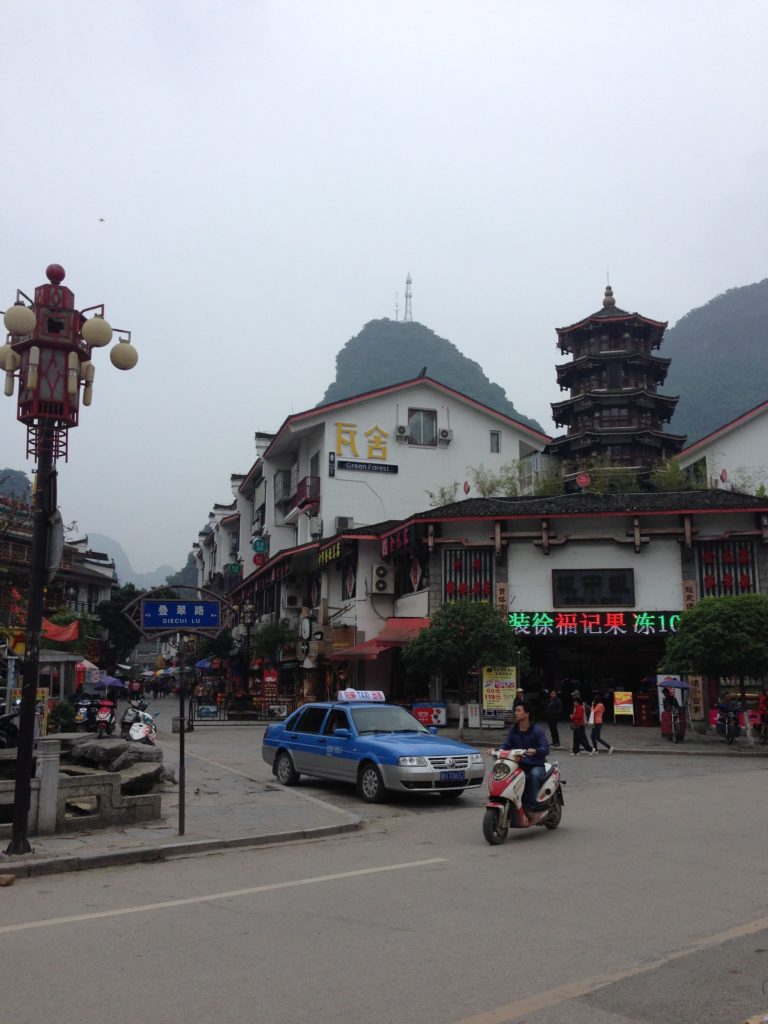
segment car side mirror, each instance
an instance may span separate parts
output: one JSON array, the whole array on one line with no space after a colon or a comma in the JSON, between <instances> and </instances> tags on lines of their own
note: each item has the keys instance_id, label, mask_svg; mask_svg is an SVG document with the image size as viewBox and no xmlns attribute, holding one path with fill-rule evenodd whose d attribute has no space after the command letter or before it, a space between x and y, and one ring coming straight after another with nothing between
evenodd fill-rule
<instances>
[{"instance_id":1,"label":"car side mirror","mask_svg":"<svg viewBox=\"0 0 768 1024\"><path fill-rule=\"evenodd\" d=\"M350 730L345 727L340 727L335 729L333 735L337 738L344 739L349 738L350 734Z\"/></svg>"},{"instance_id":2,"label":"car side mirror","mask_svg":"<svg viewBox=\"0 0 768 1024\"><path fill-rule=\"evenodd\" d=\"M433 725L429 727L429 733L433 735L437 735L438 733L438 728Z\"/></svg>"}]
</instances>

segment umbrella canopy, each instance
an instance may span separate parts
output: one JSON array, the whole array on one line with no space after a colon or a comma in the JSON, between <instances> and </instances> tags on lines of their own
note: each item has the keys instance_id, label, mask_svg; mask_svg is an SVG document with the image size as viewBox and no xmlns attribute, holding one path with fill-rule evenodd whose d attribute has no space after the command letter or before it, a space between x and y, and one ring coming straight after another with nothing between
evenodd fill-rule
<instances>
[{"instance_id":1,"label":"umbrella canopy","mask_svg":"<svg viewBox=\"0 0 768 1024\"><path fill-rule=\"evenodd\" d=\"M106 689L110 688L123 689L127 689L127 684L118 678L107 676L105 678L94 684L94 688L101 689Z\"/></svg>"},{"instance_id":2,"label":"umbrella canopy","mask_svg":"<svg viewBox=\"0 0 768 1024\"><path fill-rule=\"evenodd\" d=\"M209 659L201 659L196 662L194 667L197 669L208 669L212 666Z\"/></svg>"}]
</instances>

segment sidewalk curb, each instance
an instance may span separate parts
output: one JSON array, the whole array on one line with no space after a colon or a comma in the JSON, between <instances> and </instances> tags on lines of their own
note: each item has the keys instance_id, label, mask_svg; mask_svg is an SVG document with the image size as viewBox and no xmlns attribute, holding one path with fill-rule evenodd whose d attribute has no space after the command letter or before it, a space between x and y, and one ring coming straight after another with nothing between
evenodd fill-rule
<instances>
[{"instance_id":1,"label":"sidewalk curb","mask_svg":"<svg viewBox=\"0 0 768 1024\"><path fill-rule=\"evenodd\" d=\"M207 839L176 842L100 853L34 860L15 859L6 861L0 856L0 870L6 874L13 874L17 878L30 878L45 875L87 870L104 867L137 863L162 861L178 857L220 850L262 846L287 842L316 839L360 830L363 823L361 818L343 824L286 832L218 839ZM24 855L34 859L34 854Z\"/></svg>"}]
</instances>

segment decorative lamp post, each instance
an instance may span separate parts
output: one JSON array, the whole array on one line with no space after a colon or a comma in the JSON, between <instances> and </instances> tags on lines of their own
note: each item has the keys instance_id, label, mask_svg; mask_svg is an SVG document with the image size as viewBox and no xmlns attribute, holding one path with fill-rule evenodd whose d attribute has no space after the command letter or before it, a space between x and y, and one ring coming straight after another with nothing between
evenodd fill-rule
<instances>
[{"instance_id":1,"label":"decorative lamp post","mask_svg":"<svg viewBox=\"0 0 768 1024\"><path fill-rule=\"evenodd\" d=\"M245 628L245 638L243 668L243 684L246 692L250 692L250 655L251 631L255 618L255 607L249 602L242 606L241 620Z\"/></svg>"},{"instance_id":2,"label":"decorative lamp post","mask_svg":"<svg viewBox=\"0 0 768 1024\"><path fill-rule=\"evenodd\" d=\"M34 498L32 540L22 694L16 768L12 837L5 853L16 856L32 850L27 837L31 786L34 724L39 672L39 648L42 623L44 585L56 572L57 564L49 564L49 540L51 519L57 510L55 459L68 457L68 430L78 424L80 400L85 407L91 404L95 369L91 359L92 350L109 344L114 331L104 317L103 303L78 312L74 306L74 293L61 283L66 275L62 266L53 263L46 268L48 283L35 288L34 301L18 289L15 304L4 313L4 323L9 335L5 345L0 346L0 372L5 371L5 396L12 397L18 379L17 419L27 427L27 456L37 459L37 484ZM136 365L139 356L130 342L130 331L117 329L118 341L109 354L116 368L126 370ZM61 536L51 546L51 555L60 553ZM86 311L96 313L90 319L85 316Z\"/></svg>"}]
</instances>

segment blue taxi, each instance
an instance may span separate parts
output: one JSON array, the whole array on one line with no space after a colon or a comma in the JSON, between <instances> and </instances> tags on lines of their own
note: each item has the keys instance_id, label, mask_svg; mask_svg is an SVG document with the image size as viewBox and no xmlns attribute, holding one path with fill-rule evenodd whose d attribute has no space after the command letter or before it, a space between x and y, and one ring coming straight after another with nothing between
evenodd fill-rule
<instances>
[{"instance_id":1,"label":"blue taxi","mask_svg":"<svg viewBox=\"0 0 768 1024\"><path fill-rule=\"evenodd\" d=\"M305 704L282 723L268 725L263 739L262 755L281 784L288 786L296 784L302 774L320 778L346 781L356 785L358 794L366 801L372 803L384 801L388 792L434 792L447 799L459 798L465 790L482 785L485 772L483 756L474 748L462 742L442 738L423 726L404 707L383 703L383 693L361 691L341 691L340 700Z\"/></svg>"}]
</instances>

